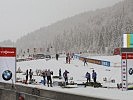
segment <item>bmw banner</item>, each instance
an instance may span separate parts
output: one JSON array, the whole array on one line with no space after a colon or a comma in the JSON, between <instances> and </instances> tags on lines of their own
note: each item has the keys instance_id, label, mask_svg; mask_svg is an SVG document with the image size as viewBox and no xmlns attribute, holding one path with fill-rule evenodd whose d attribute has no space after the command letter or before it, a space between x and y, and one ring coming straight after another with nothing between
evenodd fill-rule
<instances>
[{"instance_id":1,"label":"bmw banner","mask_svg":"<svg viewBox=\"0 0 133 100\"><path fill-rule=\"evenodd\" d=\"M127 53L127 68L128 82L128 87L129 89L133 89L133 53Z\"/></svg>"},{"instance_id":2,"label":"bmw banner","mask_svg":"<svg viewBox=\"0 0 133 100\"><path fill-rule=\"evenodd\" d=\"M8 47L0 47L0 82L13 83L16 81L16 48L10 47L12 48Z\"/></svg>"},{"instance_id":3,"label":"bmw banner","mask_svg":"<svg viewBox=\"0 0 133 100\"><path fill-rule=\"evenodd\" d=\"M122 90L131 90L132 89L133 91L133 48L121 48L121 56L122 60L121 65L122 63L121 69L122 83Z\"/></svg>"}]
</instances>

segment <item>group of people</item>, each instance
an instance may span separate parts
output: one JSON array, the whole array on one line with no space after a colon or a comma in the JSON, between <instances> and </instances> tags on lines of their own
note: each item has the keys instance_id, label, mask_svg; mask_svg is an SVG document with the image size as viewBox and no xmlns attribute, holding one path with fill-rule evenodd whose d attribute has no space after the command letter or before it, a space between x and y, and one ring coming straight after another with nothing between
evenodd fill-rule
<instances>
[{"instance_id":1,"label":"group of people","mask_svg":"<svg viewBox=\"0 0 133 100\"><path fill-rule=\"evenodd\" d=\"M51 75L53 75L53 71L50 71L50 69L47 70L47 69L43 71L42 70L43 83L45 86L46 82L46 77L47 79L47 84L49 88L49 84L52 88L52 80Z\"/></svg>"},{"instance_id":2,"label":"group of people","mask_svg":"<svg viewBox=\"0 0 133 100\"><path fill-rule=\"evenodd\" d=\"M68 73L69 73L66 69L63 74L63 75L66 85L68 84ZM96 83L97 75L98 74L94 71L96 70L92 70L92 78L94 83ZM91 82L91 75L88 71L85 76L87 80L87 84L89 82ZM59 75L61 75L61 69L59 69Z\"/></svg>"},{"instance_id":3,"label":"group of people","mask_svg":"<svg viewBox=\"0 0 133 100\"><path fill-rule=\"evenodd\" d=\"M96 84L97 74L95 71L95 70L92 71L92 76L93 82L95 82ZM87 80L87 84L89 80L90 83L91 81L91 75L88 71L85 76Z\"/></svg>"},{"instance_id":4,"label":"group of people","mask_svg":"<svg viewBox=\"0 0 133 100\"><path fill-rule=\"evenodd\" d=\"M52 88L52 80L51 75L53 75L53 71L50 71L50 69L47 70L47 69L43 71L42 70L42 75L44 82L43 83L45 86L46 82L46 76L47 78L47 84L49 88L49 84ZM63 73L63 77L65 81L66 86L68 83L68 73L69 73L66 69ZM59 79L61 79L62 78L61 67L59 70Z\"/></svg>"},{"instance_id":5,"label":"group of people","mask_svg":"<svg viewBox=\"0 0 133 100\"><path fill-rule=\"evenodd\" d=\"M50 71L50 69L46 70L48 69L44 70L41 72L41 76L43 77L43 83L45 86L46 82L49 88L50 85L52 88L52 80L51 75L53 75L53 71ZM93 70L91 75L88 71L85 75L85 76L87 80L87 84L89 82L91 82L91 77L93 80L93 82L96 82L97 76L97 72L96 74L95 70ZM68 83L68 73L69 73L66 69L63 73L63 75L61 72L61 67L59 70L59 78L60 80L62 78L62 74L64 79L65 81L66 86ZM32 81L33 72L31 68L28 73L28 68L26 71L26 81L25 82L27 85L28 79L29 76L29 81ZM92 74L92 78L91 76Z\"/></svg>"},{"instance_id":6,"label":"group of people","mask_svg":"<svg viewBox=\"0 0 133 100\"><path fill-rule=\"evenodd\" d=\"M30 78L29 81L31 81L32 80L33 72L31 68L29 72L27 68L26 73L26 79L25 84L27 84L28 80L28 76Z\"/></svg>"}]
</instances>

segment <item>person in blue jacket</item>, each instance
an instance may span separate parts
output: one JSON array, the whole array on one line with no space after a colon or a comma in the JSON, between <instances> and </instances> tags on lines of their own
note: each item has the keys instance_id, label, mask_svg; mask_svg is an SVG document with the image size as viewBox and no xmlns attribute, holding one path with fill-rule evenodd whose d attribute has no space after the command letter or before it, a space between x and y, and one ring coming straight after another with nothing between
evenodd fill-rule
<instances>
[{"instance_id":1,"label":"person in blue jacket","mask_svg":"<svg viewBox=\"0 0 133 100\"><path fill-rule=\"evenodd\" d=\"M89 80L90 83L91 79L91 76L89 72L87 72L85 76L87 80L87 84Z\"/></svg>"},{"instance_id":2,"label":"person in blue jacket","mask_svg":"<svg viewBox=\"0 0 133 100\"><path fill-rule=\"evenodd\" d=\"M95 83L97 78L97 74L94 69L92 72L92 78Z\"/></svg>"}]
</instances>

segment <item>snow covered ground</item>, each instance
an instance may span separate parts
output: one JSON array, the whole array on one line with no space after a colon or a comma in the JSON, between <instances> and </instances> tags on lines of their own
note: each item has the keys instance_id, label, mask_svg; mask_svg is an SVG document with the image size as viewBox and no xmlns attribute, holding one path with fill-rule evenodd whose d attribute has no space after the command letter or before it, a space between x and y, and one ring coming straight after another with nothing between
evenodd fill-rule
<instances>
[{"instance_id":1,"label":"snow covered ground","mask_svg":"<svg viewBox=\"0 0 133 100\"><path fill-rule=\"evenodd\" d=\"M132 90L128 91L121 91L121 89L117 89L117 83L121 83L121 66L120 68L121 57L119 56L103 56L105 57L99 56L93 56L93 58L102 60L101 59L105 60L110 61L112 66L110 67L88 63L88 65L84 66L84 63L81 61L77 59L71 60L71 62L70 64L66 64L65 62L65 58L59 58L58 62L55 58L46 61L45 59L34 60L21 62L17 62L17 70L20 66L20 69L24 72L26 72L26 69L32 69L35 75L36 68L37 69L42 69L40 70L50 69L54 74L52 75L57 76L58 76L60 67L62 72L62 74L65 70L69 71L68 78L69 76L69 79L73 77L73 80L68 80L70 81L68 82L73 81L76 83L81 83L86 82L85 74L88 72L92 73L93 68L97 73L97 81L101 83L103 84L101 85L108 87L106 88L100 88L86 87L68 88L70 89L64 88L66 89L57 86L49 87L42 85L43 84L35 85L29 84L25 86L30 86L34 87L43 88L49 90L59 91L64 92L75 94L99 97L102 98L114 99L121 100L132 100L133 96L133 92ZM38 82L40 82L43 78L40 76L33 76L34 79ZM17 73L17 78L20 78L25 79L25 75L24 75ZM103 81L103 78L107 77L107 82ZM110 81L115 79L115 83L111 83ZM53 79L53 81L57 81L59 80ZM63 79L59 81L64 81L64 79ZM16 84L20 84L22 83L18 83ZM25 85L24 83L23 85ZM119 65L116 65L117 64Z\"/></svg>"}]
</instances>

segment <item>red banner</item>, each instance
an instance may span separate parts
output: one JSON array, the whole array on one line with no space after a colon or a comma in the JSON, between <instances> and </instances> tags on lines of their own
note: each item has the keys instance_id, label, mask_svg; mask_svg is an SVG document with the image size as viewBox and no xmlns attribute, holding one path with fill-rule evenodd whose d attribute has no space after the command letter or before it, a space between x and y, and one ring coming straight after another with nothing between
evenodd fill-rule
<instances>
[{"instance_id":1,"label":"red banner","mask_svg":"<svg viewBox=\"0 0 133 100\"><path fill-rule=\"evenodd\" d=\"M127 53L127 59L133 59L133 53Z\"/></svg>"},{"instance_id":2,"label":"red banner","mask_svg":"<svg viewBox=\"0 0 133 100\"><path fill-rule=\"evenodd\" d=\"M3 47L0 47L0 56L3 57L16 57L16 48Z\"/></svg>"},{"instance_id":3,"label":"red banner","mask_svg":"<svg viewBox=\"0 0 133 100\"><path fill-rule=\"evenodd\" d=\"M126 59L126 53L122 53L122 59Z\"/></svg>"}]
</instances>

